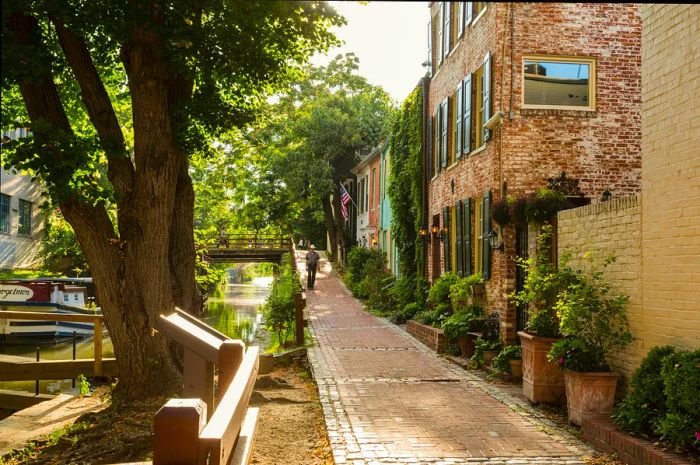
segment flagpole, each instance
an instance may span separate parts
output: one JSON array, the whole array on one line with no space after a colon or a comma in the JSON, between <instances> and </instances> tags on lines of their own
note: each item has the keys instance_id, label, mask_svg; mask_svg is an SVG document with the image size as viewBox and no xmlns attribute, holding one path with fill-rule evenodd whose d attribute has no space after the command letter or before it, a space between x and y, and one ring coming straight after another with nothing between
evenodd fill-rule
<instances>
[{"instance_id":1,"label":"flagpole","mask_svg":"<svg viewBox=\"0 0 700 465\"><path fill-rule=\"evenodd\" d=\"M352 198L348 191L348 196L350 199L352 203L359 212L359 208ZM339 181L340 186L347 192L347 189L344 188L346 187L341 184L343 183Z\"/></svg>"}]
</instances>

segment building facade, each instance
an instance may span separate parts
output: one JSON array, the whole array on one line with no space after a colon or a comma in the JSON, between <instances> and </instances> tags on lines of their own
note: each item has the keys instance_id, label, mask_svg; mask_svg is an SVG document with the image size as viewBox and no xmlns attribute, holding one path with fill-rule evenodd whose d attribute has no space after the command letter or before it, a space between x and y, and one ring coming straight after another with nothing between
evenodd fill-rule
<instances>
[{"instance_id":1,"label":"building facade","mask_svg":"<svg viewBox=\"0 0 700 465\"><path fill-rule=\"evenodd\" d=\"M380 158L379 195L380 210L379 231L379 247L385 254L388 269L396 276L399 274L398 267L397 247L392 232L392 211L390 198L387 193L389 177L391 167L390 158L390 145L387 140L382 149Z\"/></svg>"},{"instance_id":2,"label":"building facade","mask_svg":"<svg viewBox=\"0 0 700 465\"><path fill-rule=\"evenodd\" d=\"M39 210L43 190L39 182L32 180L32 176L19 173L13 170L6 170L0 165L0 269L26 269L35 268L40 264L37 256L44 234L44 217ZM2 139L16 139L27 135L26 129L17 129L12 131L3 131Z\"/></svg>"},{"instance_id":3,"label":"building facade","mask_svg":"<svg viewBox=\"0 0 700 465\"><path fill-rule=\"evenodd\" d=\"M356 164L351 170L355 177L355 189L356 194L354 199L356 204L356 245L367 248L377 247L378 241L379 207L379 194L380 148L376 146Z\"/></svg>"},{"instance_id":4,"label":"building facade","mask_svg":"<svg viewBox=\"0 0 700 465\"><path fill-rule=\"evenodd\" d=\"M517 288L515 257L528 255L528 229L509 225L501 229L491 221L491 203L509 196L526 195L551 185L563 174L577 181L584 203L597 202L605 192L616 197L639 193L641 172L641 23L638 4L431 2L428 28L430 73L426 125L428 152L426 159L428 228L432 232L427 249L427 276L431 282L446 270L464 274L481 273L486 281L487 310L501 313L501 333L508 342L514 341L524 322L523 309L517 310L507 297ZM503 251L490 250L488 234L497 234L504 245Z\"/></svg>"}]
</instances>

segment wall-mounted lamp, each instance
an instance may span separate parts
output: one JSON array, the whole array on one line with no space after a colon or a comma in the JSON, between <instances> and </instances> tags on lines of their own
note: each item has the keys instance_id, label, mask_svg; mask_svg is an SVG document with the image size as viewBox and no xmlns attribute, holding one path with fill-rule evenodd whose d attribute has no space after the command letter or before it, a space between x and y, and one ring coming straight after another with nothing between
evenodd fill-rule
<instances>
[{"instance_id":1,"label":"wall-mounted lamp","mask_svg":"<svg viewBox=\"0 0 700 465\"><path fill-rule=\"evenodd\" d=\"M421 240L423 240L427 239L428 234L428 230L426 228L422 227L420 227L418 233Z\"/></svg>"},{"instance_id":2,"label":"wall-mounted lamp","mask_svg":"<svg viewBox=\"0 0 700 465\"><path fill-rule=\"evenodd\" d=\"M492 229L487 236L489 247L493 250L498 250L502 252L504 251L504 244L498 233Z\"/></svg>"},{"instance_id":3,"label":"wall-mounted lamp","mask_svg":"<svg viewBox=\"0 0 700 465\"><path fill-rule=\"evenodd\" d=\"M434 237L437 237L439 232L439 226L435 225L434 224L431 228L431 232Z\"/></svg>"},{"instance_id":4,"label":"wall-mounted lamp","mask_svg":"<svg viewBox=\"0 0 700 465\"><path fill-rule=\"evenodd\" d=\"M440 240L444 242L446 240L448 240L449 236L449 228L445 227L440 232Z\"/></svg>"},{"instance_id":5,"label":"wall-mounted lamp","mask_svg":"<svg viewBox=\"0 0 700 465\"><path fill-rule=\"evenodd\" d=\"M377 237L373 236L371 241L372 245L376 247L378 243Z\"/></svg>"}]
</instances>

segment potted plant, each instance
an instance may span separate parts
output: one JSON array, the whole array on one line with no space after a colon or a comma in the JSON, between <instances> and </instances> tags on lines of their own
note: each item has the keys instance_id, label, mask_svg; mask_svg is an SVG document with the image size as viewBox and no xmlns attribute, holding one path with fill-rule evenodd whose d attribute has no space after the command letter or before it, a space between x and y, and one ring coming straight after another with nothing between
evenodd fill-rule
<instances>
[{"instance_id":1,"label":"potted plant","mask_svg":"<svg viewBox=\"0 0 700 465\"><path fill-rule=\"evenodd\" d=\"M505 346L493 360L491 365L497 372L502 373L509 372L513 378L518 379L522 378L522 349L520 345L508 345L510 346Z\"/></svg>"},{"instance_id":2,"label":"potted plant","mask_svg":"<svg viewBox=\"0 0 700 465\"><path fill-rule=\"evenodd\" d=\"M569 421L581 426L585 419L600 416L609 416L612 410L619 373L611 372L608 362L609 355L626 347L633 339L628 327L625 309L629 297L622 295L613 295L610 285L605 281L602 271L590 269L587 271L575 271L579 279L571 283L560 294L555 307L560 319L560 331L566 337L552 345L548 358L559 365L564 371ZM608 259L605 264L611 263L614 259Z\"/></svg>"},{"instance_id":3,"label":"potted plant","mask_svg":"<svg viewBox=\"0 0 700 465\"><path fill-rule=\"evenodd\" d=\"M475 351L473 358L478 364L489 366L494 358L502 348L502 344L499 333L500 319L500 315L496 312L492 312L483 322L483 330L481 336L476 339L475 344Z\"/></svg>"},{"instance_id":4,"label":"potted plant","mask_svg":"<svg viewBox=\"0 0 700 465\"><path fill-rule=\"evenodd\" d=\"M444 320L441 327L446 337L450 339L458 342L462 356L470 357L474 352L474 344L473 339L469 345L468 332L479 330L479 324L483 319L482 315L483 311L480 306L470 306L465 309L460 309Z\"/></svg>"},{"instance_id":5,"label":"potted plant","mask_svg":"<svg viewBox=\"0 0 700 465\"><path fill-rule=\"evenodd\" d=\"M551 362L546 358L552 344L560 339L558 316L554 307L560 292L575 278L566 264L567 257L564 257L558 270L551 261L550 252L551 224L543 224L542 232L537 239L537 250L536 261L529 259L518 259L517 265L525 269L527 274L522 291L510 295L516 303L527 305L529 318L524 331L517 332L521 341L522 351L523 393L529 401L542 403L558 404L563 401L565 394L563 376L556 363Z\"/></svg>"}]
</instances>

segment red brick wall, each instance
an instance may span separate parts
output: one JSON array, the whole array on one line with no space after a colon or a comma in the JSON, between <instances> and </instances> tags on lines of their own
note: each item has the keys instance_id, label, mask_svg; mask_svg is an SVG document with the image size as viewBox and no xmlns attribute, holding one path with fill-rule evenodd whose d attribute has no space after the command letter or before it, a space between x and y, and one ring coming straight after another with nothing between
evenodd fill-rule
<instances>
[{"instance_id":1,"label":"red brick wall","mask_svg":"<svg viewBox=\"0 0 700 465\"><path fill-rule=\"evenodd\" d=\"M408 320L406 326L407 332L413 336L421 342L429 347L433 350L440 353L445 351L447 347L447 341L442 330L428 325L425 325L413 320Z\"/></svg>"},{"instance_id":2,"label":"red brick wall","mask_svg":"<svg viewBox=\"0 0 700 465\"><path fill-rule=\"evenodd\" d=\"M608 189L615 197L639 193L641 166L641 25L638 4L514 3L512 16L506 3L489 3L483 16L466 28L464 35L432 76L429 93L429 114L434 115L438 104L453 93L460 80L480 67L487 52L491 52L491 115L501 110L506 114L502 129L496 129L482 150L462 158L429 183L429 217L439 214L444 206L453 205L460 199L481 197L486 190L492 190L493 202L500 198L503 184L507 185L508 196L531 192L547 185L547 180L565 171L568 177L579 179L581 191L594 202ZM521 109L522 58L523 54L538 54L592 57L596 59L596 111L532 110ZM506 245L504 253L492 252L491 280L486 284L488 309L502 312L502 332L509 342L515 340L515 310L506 297L514 289L514 229L509 227L503 231ZM433 15L439 13L439 2L434 2L430 10ZM515 66L511 92L511 49ZM429 279L433 277L432 263L429 262ZM511 48L511 25L515 42ZM508 117L512 109L513 120Z\"/></svg>"}]
</instances>

